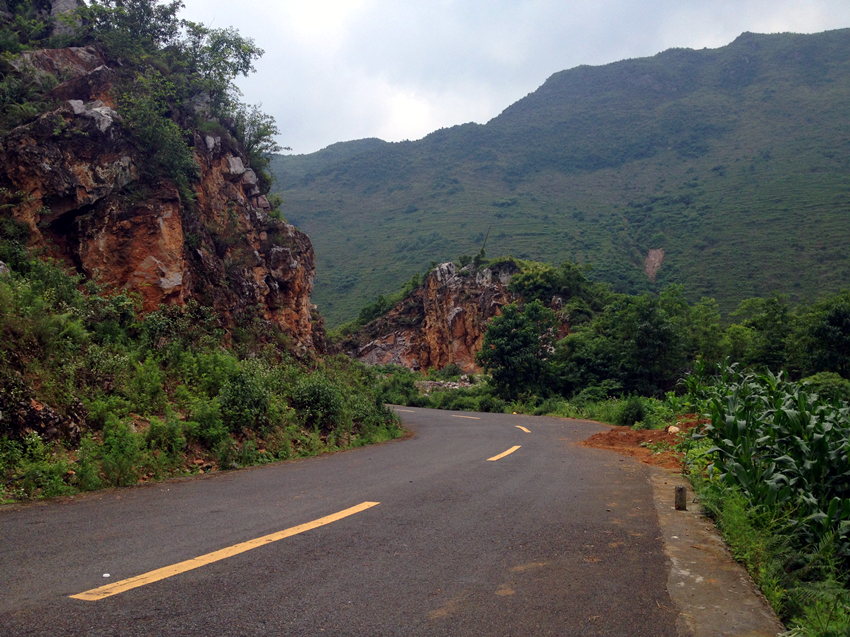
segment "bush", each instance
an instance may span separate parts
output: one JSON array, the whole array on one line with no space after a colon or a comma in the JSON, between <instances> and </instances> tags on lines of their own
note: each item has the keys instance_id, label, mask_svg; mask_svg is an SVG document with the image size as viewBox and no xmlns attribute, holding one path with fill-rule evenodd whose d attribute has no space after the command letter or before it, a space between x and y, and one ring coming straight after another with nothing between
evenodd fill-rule
<instances>
[{"instance_id":1,"label":"bush","mask_svg":"<svg viewBox=\"0 0 850 637\"><path fill-rule=\"evenodd\" d=\"M140 462L141 456L138 438L127 423L119 419L113 414L108 414L104 428L101 450L101 466L103 474L108 483L117 486L128 486L136 483L140 475Z\"/></svg>"},{"instance_id":2,"label":"bush","mask_svg":"<svg viewBox=\"0 0 850 637\"><path fill-rule=\"evenodd\" d=\"M490 395L484 395L479 400L479 410L483 412L496 413L504 413L506 405L505 401L498 397Z\"/></svg>"},{"instance_id":3,"label":"bush","mask_svg":"<svg viewBox=\"0 0 850 637\"><path fill-rule=\"evenodd\" d=\"M303 419L306 426L311 427L317 432L321 429L333 429L341 420L344 404L343 398L338 388L333 385L322 373L315 373L299 381L292 395L292 403Z\"/></svg>"},{"instance_id":4,"label":"bush","mask_svg":"<svg viewBox=\"0 0 850 637\"><path fill-rule=\"evenodd\" d=\"M151 413L160 413L165 409L166 401L166 395L162 385L162 379L159 366L149 352L144 362L135 366L135 373L130 382L131 393L135 409L140 413L146 414Z\"/></svg>"},{"instance_id":5,"label":"bush","mask_svg":"<svg viewBox=\"0 0 850 637\"><path fill-rule=\"evenodd\" d=\"M464 374L463 370L457 365L453 363L450 363L440 370L430 371L429 374L430 378L445 380L454 380Z\"/></svg>"},{"instance_id":6,"label":"bush","mask_svg":"<svg viewBox=\"0 0 850 637\"><path fill-rule=\"evenodd\" d=\"M237 433L245 431L256 431L268 425L269 421L270 393L258 381L255 376L245 371L241 370L226 383L219 394L220 411L224 421L230 430Z\"/></svg>"},{"instance_id":7,"label":"bush","mask_svg":"<svg viewBox=\"0 0 850 637\"><path fill-rule=\"evenodd\" d=\"M77 458L75 466L75 483L78 489L82 491L90 491L95 490L101 487L102 483L100 476L99 445L92 439L91 435L86 435L82 440L77 453Z\"/></svg>"},{"instance_id":8,"label":"bush","mask_svg":"<svg viewBox=\"0 0 850 637\"><path fill-rule=\"evenodd\" d=\"M187 438L184 433L185 423L179 420L174 412L168 412L165 422L155 417L151 419L149 427L145 434L145 440L149 449L163 452L167 455L177 457L181 455L187 444Z\"/></svg>"},{"instance_id":9,"label":"bush","mask_svg":"<svg viewBox=\"0 0 850 637\"><path fill-rule=\"evenodd\" d=\"M806 378L801 381L805 388L810 393L816 394L822 399L831 402L837 400L850 401L850 381L843 378L837 373L829 372L821 372Z\"/></svg>"},{"instance_id":10,"label":"bush","mask_svg":"<svg viewBox=\"0 0 850 637\"><path fill-rule=\"evenodd\" d=\"M616 417L616 424L630 427L645 420L646 415L643 400L638 396L630 396L622 403Z\"/></svg>"},{"instance_id":11,"label":"bush","mask_svg":"<svg viewBox=\"0 0 850 637\"><path fill-rule=\"evenodd\" d=\"M207 399L198 399L192 405L191 420L198 425L195 429L198 439L210 449L215 449L219 443L230 435L222 417L219 401L215 398L211 400Z\"/></svg>"}]
</instances>

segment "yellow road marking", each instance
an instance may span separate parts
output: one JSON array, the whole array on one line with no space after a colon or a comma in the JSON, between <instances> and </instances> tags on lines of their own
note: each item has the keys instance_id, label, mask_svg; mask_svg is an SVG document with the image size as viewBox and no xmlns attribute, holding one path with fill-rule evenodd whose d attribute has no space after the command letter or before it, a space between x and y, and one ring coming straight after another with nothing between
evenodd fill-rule
<instances>
[{"instance_id":1,"label":"yellow road marking","mask_svg":"<svg viewBox=\"0 0 850 637\"><path fill-rule=\"evenodd\" d=\"M511 454L517 450L521 448L521 446L514 446L508 450L496 456L489 458L488 461L496 461L506 456Z\"/></svg>"},{"instance_id":2,"label":"yellow road marking","mask_svg":"<svg viewBox=\"0 0 850 637\"><path fill-rule=\"evenodd\" d=\"M526 433L530 433L530 430L522 426L517 425L516 428L518 428Z\"/></svg>"},{"instance_id":3,"label":"yellow road marking","mask_svg":"<svg viewBox=\"0 0 850 637\"><path fill-rule=\"evenodd\" d=\"M297 526L241 543L182 562L78 594L69 596L72 598L88 601L95 601L168 578L276 541L302 533L334 522L376 506L379 502L365 502L356 506L322 518Z\"/></svg>"},{"instance_id":4,"label":"yellow road marking","mask_svg":"<svg viewBox=\"0 0 850 637\"><path fill-rule=\"evenodd\" d=\"M395 411L397 411L409 413L416 413L411 410L407 410L401 409L396 408Z\"/></svg>"},{"instance_id":5,"label":"yellow road marking","mask_svg":"<svg viewBox=\"0 0 850 637\"><path fill-rule=\"evenodd\" d=\"M452 417L462 418L471 419L479 419L481 418L475 417L464 416L458 415L452 415Z\"/></svg>"}]
</instances>

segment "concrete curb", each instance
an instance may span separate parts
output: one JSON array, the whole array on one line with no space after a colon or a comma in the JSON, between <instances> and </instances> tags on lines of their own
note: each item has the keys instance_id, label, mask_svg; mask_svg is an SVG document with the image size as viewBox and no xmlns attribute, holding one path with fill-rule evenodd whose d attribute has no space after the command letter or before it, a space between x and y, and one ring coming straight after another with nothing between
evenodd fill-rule
<instances>
[{"instance_id":1,"label":"concrete curb","mask_svg":"<svg viewBox=\"0 0 850 637\"><path fill-rule=\"evenodd\" d=\"M650 481L653 488L654 502L663 539L665 552L670 562L667 586L669 594L678 609L677 628L682 637L775 637L786 630L755 585L742 565L736 562L711 521L702 514L698 504L693 504L694 494L692 487L683 476L658 468L650 468ZM677 511L674 507L675 486L684 485L688 490L688 511Z\"/></svg>"}]
</instances>

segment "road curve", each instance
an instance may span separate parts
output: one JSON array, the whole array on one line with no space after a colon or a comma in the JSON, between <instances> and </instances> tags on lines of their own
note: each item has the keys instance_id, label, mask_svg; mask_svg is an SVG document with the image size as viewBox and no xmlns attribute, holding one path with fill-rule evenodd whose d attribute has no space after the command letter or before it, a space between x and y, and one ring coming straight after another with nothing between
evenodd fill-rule
<instances>
[{"instance_id":1,"label":"road curve","mask_svg":"<svg viewBox=\"0 0 850 637\"><path fill-rule=\"evenodd\" d=\"M676 613L665 588L668 572L645 468L619 456L573 444L604 428L591 422L549 418L397 408L405 423L416 433L409 439L316 458L130 489L112 490L74 499L0 510L0 635L405 635L499 636L582 635L676 637ZM129 580L137 585L107 596L82 594ZM141 581L153 572L167 575L149 582ZM168 575L179 564L192 566Z\"/></svg>"}]
</instances>

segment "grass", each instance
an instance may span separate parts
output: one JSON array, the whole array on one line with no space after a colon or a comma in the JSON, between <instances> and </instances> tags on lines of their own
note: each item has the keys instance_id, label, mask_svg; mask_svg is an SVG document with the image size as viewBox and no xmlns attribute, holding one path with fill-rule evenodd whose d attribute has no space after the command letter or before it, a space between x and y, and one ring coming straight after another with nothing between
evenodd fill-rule
<instances>
[{"instance_id":1,"label":"grass","mask_svg":"<svg viewBox=\"0 0 850 637\"><path fill-rule=\"evenodd\" d=\"M836 291L850 276L850 262L844 249L850 237L845 220L850 209L844 106L850 97L848 29L815 35L743 36L725 48L694 52L674 49L651 58L562 72L485 126L468 124L438 131L417 142L383 143L371 139L336 145L313 155L272 158L287 217L311 236L318 257L315 297L331 328L354 318L360 308L437 262L478 251L490 226L487 253L558 263L566 259L595 266L592 277L612 283L616 291L637 293L683 282L691 300L711 295L728 314L741 299L783 292L795 302L813 300L820 291ZM665 259L654 284L642 271L649 248L664 248Z\"/></svg>"}]
</instances>

